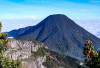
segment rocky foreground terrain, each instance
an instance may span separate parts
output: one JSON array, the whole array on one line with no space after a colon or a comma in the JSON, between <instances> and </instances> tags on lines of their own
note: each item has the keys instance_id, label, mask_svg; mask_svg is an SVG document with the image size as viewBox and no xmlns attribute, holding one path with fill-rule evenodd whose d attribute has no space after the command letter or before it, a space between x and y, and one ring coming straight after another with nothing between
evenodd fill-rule
<instances>
[{"instance_id":1,"label":"rocky foreground terrain","mask_svg":"<svg viewBox=\"0 0 100 68\"><path fill-rule=\"evenodd\" d=\"M22 68L46 68L41 64L46 61L46 56L40 57L41 56L36 57L38 58L32 57L32 51L36 52L38 49L39 48L45 46L42 44L37 43L39 44L35 44L31 41L22 41L13 39L9 39L9 43L8 43L10 48L4 53L4 56L6 56L10 58L10 59L14 59L15 60L20 59L22 62Z\"/></svg>"},{"instance_id":2,"label":"rocky foreground terrain","mask_svg":"<svg viewBox=\"0 0 100 68\"><path fill-rule=\"evenodd\" d=\"M4 52L4 56L6 56L10 58L11 59L17 60L17 59L21 61L22 65L22 68L77 68L79 65L80 61L74 58L67 56L64 55L53 51L48 49L48 47L47 47L42 43L38 42L34 40L33 41L17 40L13 39L9 39L8 46L9 44L9 48L8 50Z\"/></svg>"}]
</instances>

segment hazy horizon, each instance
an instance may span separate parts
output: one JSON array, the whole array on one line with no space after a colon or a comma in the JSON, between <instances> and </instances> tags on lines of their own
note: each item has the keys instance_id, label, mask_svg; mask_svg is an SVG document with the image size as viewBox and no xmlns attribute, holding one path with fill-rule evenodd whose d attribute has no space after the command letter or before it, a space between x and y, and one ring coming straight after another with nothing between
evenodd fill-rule
<instances>
[{"instance_id":1,"label":"hazy horizon","mask_svg":"<svg viewBox=\"0 0 100 68\"><path fill-rule=\"evenodd\" d=\"M63 14L67 16L71 19L75 21L78 24L84 28L88 31L97 36L100 37L100 26L99 28L100 22L100 13L99 15L100 9L100 1L98 0L83 0L85 1L79 0L33 0L35 1L31 0L0 0L1 1L0 4L0 20L3 24L2 32L3 30L3 32L10 31L14 29L24 28L25 27L35 25L48 16L54 14Z\"/></svg>"}]
</instances>

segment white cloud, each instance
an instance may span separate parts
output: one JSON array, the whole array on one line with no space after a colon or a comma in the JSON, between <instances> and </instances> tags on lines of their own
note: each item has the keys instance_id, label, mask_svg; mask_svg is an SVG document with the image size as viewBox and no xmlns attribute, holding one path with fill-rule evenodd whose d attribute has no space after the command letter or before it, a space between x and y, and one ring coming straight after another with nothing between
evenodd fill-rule
<instances>
[{"instance_id":1,"label":"white cloud","mask_svg":"<svg viewBox=\"0 0 100 68\"><path fill-rule=\"evenodd\" d=\"M33 16L23 16L26 18L37 19Z\"/></svg>"},{"instance_id":2,"label":"white cloud","mask_svg":"<svg viewBox=\"0 0 100 68\"><path fill-rule=\"evenodd\" d=\"M33 16L29 16L33 19L37 19Z\"/></svg>"},{"instance_id":3,"label":"white cloud","mask_svg":"<svg viewBox=\"0 0 100 68\"><path fill-rule=\"evenodd\" d=\"M40 23L40 20L27 19L21 20L23 19L18 20L16 19L14 20L3 20L1 21L3 26L2 28L2 32L5 32L10 31L15 29L24 28L24 27L36 25L39 21Z\"/></svg>"},{"instance_id":4,"label":"white cloud","mask_svg":"<svg viewBox=\"0 0 100 68\"><path fill-rule=\"evenodd\" d=\"M100 38L100 19L86 19L88 20L85 19L83 20L76 20L74 21L88 31L94 35Z\"/></svg>"}]
</instances>

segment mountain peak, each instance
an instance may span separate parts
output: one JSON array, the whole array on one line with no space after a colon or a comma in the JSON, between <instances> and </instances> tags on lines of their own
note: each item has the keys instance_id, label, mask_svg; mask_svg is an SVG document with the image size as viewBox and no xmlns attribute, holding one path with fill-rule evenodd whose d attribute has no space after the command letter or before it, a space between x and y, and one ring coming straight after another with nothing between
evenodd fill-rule
<instances>
[{"instance_id":1,"label":"mountain peak","mask_svg":"<svg viewBox=\"0 0 100 68\"><path fill-rule=\"evenodd\" d=\"M59 19L63 18L64 20L64 18L69 19L66 15L62 14L52 14L54 15L50 15L46 18L52 18L56 19L59 18Z\"/></svg>"},{"instance_id":2,"label":"mountain peak","mask_svg":"<svg viewBox=\"0 0 100 68\"><path fill-rule=\"evenodd\" d=\"M68 17L66 15L62 14L54 14L49 16L61 16Z\"/></svg>"},{"instance_id":3,"label":"mountain peak","mask_svg":"<svg viewBox=\"0 0 100 68\"><path fill-rule=\"evenodd\" d=\"M55 26L55 27L59 25L59 26L62 25L63 25L62 28L64 25L65 24L69 24L69 22L71 26L71 24L75 24L72 20L65 15L63 14L52 14L54 15L50 15L44 19L44 20L39 23L39 25L50 25Z\"/></svg>"}]
</instances>

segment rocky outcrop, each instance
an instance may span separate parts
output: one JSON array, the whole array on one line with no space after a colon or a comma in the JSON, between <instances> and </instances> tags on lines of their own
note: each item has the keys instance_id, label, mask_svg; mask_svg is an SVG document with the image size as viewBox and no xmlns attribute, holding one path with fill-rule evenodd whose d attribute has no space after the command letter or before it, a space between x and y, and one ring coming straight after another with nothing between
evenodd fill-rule
<instances>
[{"instance_id":1,"label":"rocky outcrop","mask_svg":"<svg viewBox=\"0 0 100 68\"><path fill-rule=\"evenodd\" d=\"M47 68L43 66L42 63L46 60L46 56L42 57L37 57L39 58L30 57L30 58L23 61L22 64L22 68Z\"/></svg>"},{"instance_id":2,"label":"rocky outcrop","mask_svg":"<svg viewBox=\"0 0 100 68\"><path fill-rule=\"evenodd\" d=\"M8 46L9 44L9 49L8 50L4 52L4 56L6 56L10 58L11 59L15 59L13 60L20 59L18 60L22 61L22 68L47 68L43 66L42 63L46 61L46 56L42 57L38 56L39 57L33 57L31 52L34 51L35 52L41 47L45 47L43 43L34 43L31 41L22 41L24 40L20 41L22 40L9 39Z\"/></svg>"},{"instance_id":3,"label":"rocky outcrop","mask_svg":"<svg viewBox=\"0 0 100 68\"><path fill-rule=\"evenodd\" d=\"M22 40L8 39L9 40L8 45L9 46L8 51L7 49L4 53L4 56L6 56L10 58L11 60L14 59L12 60L17 60L17 59L22 63L22 67L20 68L77 68L79 64L80 65L78 62L80 61L76 59L69 56L67 56L63 54L56 52L50 49L47 48L49 47L47 47L42 43L38 42L34 40L30 41L26 40Z\"/></svg>"}]
</instances>

